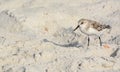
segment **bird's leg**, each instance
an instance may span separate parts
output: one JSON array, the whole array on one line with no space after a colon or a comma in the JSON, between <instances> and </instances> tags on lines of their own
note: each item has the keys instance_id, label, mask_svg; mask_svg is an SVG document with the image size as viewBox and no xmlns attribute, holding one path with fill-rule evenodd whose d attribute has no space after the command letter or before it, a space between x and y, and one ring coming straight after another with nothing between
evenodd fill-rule
<instances>
[{"instance_id":1,"label":"bird's leg","mask_svg":"<svg viewBox=\"0 0 120 72\"><path fill-rule=\"evenodd\" d=\"M79 25L73 30L74 31L79 28Z\"/></svg>"},{"instance_id":2,"label":"bird's leg","mask_svg":"<svg viewBox=\"0 0 120 72\"><path fill-rule=\"evenodd\" d=\"M99 36L100 46L102 46L101 38Z\"/></svg>"},{"instance_id":3,"label":"bird's leg","mask_svg":"<svg viewBox=\"0 0 120 72\"><path fill-rule=\"evenodd\" d=\"M89 45L90 39L88 35L88 47Z\"/></svg>"}]
</instances>

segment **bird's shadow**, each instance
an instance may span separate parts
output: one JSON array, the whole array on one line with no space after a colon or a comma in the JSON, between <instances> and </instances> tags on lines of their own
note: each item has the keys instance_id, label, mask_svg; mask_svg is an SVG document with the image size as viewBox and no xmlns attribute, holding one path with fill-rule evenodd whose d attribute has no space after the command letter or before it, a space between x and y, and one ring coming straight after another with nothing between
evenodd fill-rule
<instances>
[{"instance_id":1,"label":"bird's shadow","mask_svg":"<svg viewBox=\"0 0 120 72\"><path fill-rule=\"evenodd\" d=\"M62 28L62 29L55 32L56 35L58 35L53 38L56 38L54 39L60 42L60 43L57 42L53 40L54 41L47 39L43 39L43 42L48 42L61 47L68 47L66 48L71 47L77 47L75 48L83 47L82 44L79 43L78 38L81 36L79 35L74 32L72 27L69 28L65 29L66 28ZM57 38L59 38L63 41L59 41L60 40ZM61 43L63 44L60 44ZM58 40L57 40L57 39L58 39Z\"/></svg>"},{"instance_id":2,"label":"bird's shadow","mask_svg":"<svg viewBox=\"0 0 120 72\"><path fill-rule=\"evenodd\" d=\"M48 39L43 39L43 42L48 42L61 47L77 47L75 48L84 47L77 41L72 43L66 44L59 44L52 41L46 40Z\"/></svg>"}]
</instances>

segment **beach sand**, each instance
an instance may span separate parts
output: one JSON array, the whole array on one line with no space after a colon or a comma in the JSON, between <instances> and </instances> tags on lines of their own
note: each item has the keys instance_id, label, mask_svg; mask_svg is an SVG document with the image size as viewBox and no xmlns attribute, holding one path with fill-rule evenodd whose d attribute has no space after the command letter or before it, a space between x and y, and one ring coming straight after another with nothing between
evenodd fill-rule
<instances>
[{"instance_id":1,"label":"beach sand","mask_svg":"<svg viewBox=\"0 0 120 72\"><path fill-rule=\"evenodd\" d=\"M119 31L120 23L120 0L64 0L66 1L58 0L0 0L0 72L120 72L120 29ZM100 40L95 37L90 37L91 39L90 45L91 46L87 47L87 36L81 33L80 30L73 32L73 30L78 24L78 20L82 18L84 18L94 20L102 24L111 25L112 29L110 33L106 33L101 36L103 46L99 46L99 41Z\"/></svg>"}]
</instances>

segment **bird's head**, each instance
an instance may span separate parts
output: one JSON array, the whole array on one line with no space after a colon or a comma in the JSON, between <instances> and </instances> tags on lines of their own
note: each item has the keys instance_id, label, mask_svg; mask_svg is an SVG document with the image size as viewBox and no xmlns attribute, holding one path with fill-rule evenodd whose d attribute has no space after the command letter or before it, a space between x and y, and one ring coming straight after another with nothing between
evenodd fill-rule
<instances>
[{"instance_id":1,"label":"bird's head","mask_svg":"<svg viewBox=\"0 0 120 72\"><path fill-rule=\"evenodd\" d=\"M79 25L82 26L80 25L84 25L90 22L88 21L90 20L84 19L80 19L78 22Z\"/></svg>"}]
</instances>

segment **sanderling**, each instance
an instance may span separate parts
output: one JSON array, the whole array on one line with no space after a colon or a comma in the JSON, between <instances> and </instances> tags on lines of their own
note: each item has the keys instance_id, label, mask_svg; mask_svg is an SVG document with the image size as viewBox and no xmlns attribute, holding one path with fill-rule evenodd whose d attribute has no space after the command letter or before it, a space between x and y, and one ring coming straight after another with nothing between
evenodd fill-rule
<instances>
[{"instance_id":1,"label":"sanderling","mask_svg":"<svg viewBox=\"0 0 120 72\"><path fill-rule=\"evenodd\" d=\"M111 26L109 25L103 25L95 21L87 19L81 19L78 21L78 25L74 30L74 31L79 28L81 32L88 36L88 47L89 45L90 40L89 36L95 35L95 36L99 37L100 45L101 46L102 46L101 37L100 37L105 31L109 30L110 31L111 30Z\"/></svg>"}]
</instances>

